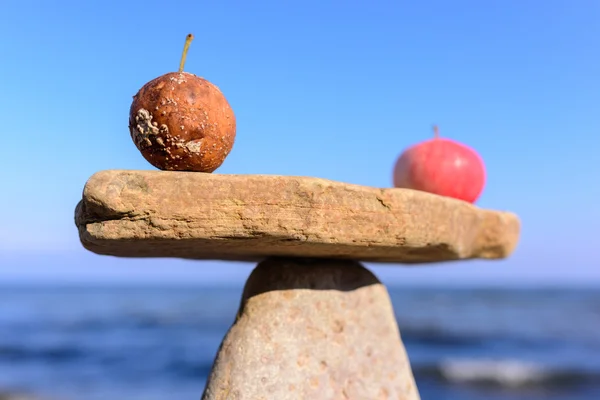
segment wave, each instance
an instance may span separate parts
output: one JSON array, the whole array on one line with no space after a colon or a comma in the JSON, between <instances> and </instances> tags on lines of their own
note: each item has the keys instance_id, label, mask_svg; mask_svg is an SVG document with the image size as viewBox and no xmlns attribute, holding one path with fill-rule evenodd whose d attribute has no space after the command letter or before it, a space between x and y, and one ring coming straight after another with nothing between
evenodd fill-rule
<instances>
[{"instance_id":1,"label":"wave","mask_svg":"<svg viewBox=\"0 0 600 400\"><path fill-rule=\"evenodd\" d=\"M43 360L49 362L65 362L79 359L85 356L85 352L79 349L68 346L55 346L43 348L36 348L21 346L0 346L0 361L8 361L13 362L22 361Z\"/></svg>"},{"instance_id":2,"label":"wave","mask_svg":"<svg viewBox=\"0 0 600 400\"><path fill-rule=\"evenodd\" d=\"M30 335L40 331L58 333L68 332L70 334L94 334L128 330L135 331L164 331L190 329L199 331L206 330L225 332L233 321L233 317L192 318L185 316L154 315L149 313L104 317L96 317L66 320L32 321L15 322L8 324L0 322L0 331L5 330L17 335Z\"/></svg>"},{"instance_id":3,"label":"wave","mask_svg":"<svg viewBox=\"0 0 600 400\"><path fill-rule=\"evenodd\" d=\"M417 327L405 326L401 328L401 336L404 343L412 343L433 346L455 347L460 346L472 346L481 344L487 339L491 339L480 335L470 334L461 334L449 332L441 328L435 327Z\"/></svg>"},{"instance_id":4,"label":"wave","mask_svg":"<svg viewBox=\"0 0 600 400\"><path fill-rule=\"evenodd\" d=\"M400 327L401 336L404 343L409 346L413 344L422 345L430 347L461 348L468 347L483 347L493 343L510 343L515 346L540 349L555 345L561 341L560 339L541 337L529 337L522 335L510 335L492 332L478 332L480 331L462 332L452 331L441 327L431 326L410 326L409 324Z\"/></svg>"},{"instance_id":5,"label":"wave","mask_svg":"<svg viewBox=\"0 0 600 400\"><path fill-rule=\"evenodd\" d=\"M165 369L169 374L177 376L178 378L189 379L205 378L210 374L213 365L212 360L204 362L197 362L185 360L175 360L168 364Z\"/></svg>"},{"instance_id":6,"label":"wave","mask_svg":"<svg viewBox=\"0 0 600 400\"><path fill-rule=\"evenodd\" d=\"M164 369L164 373L181 378L194 378L207 376L212 368L213 354L207 355L202 360L190 360L186 355L175 352L162 356L155 357L152 352L139 351L135 349L129 352L125 349L118 351L104 351L100 349L87 349L83 347L64 345L41 346L11 345L0 346L0 363L38 363L55 365L59 363L78 363L84 361L88 363L116 368L122 372L127 370L136 371L140 357L147 357L146 365L155 365L157 369ZM0 395L0 400L4 399Z\"/></svg>"},{"instance_id":7,"label":"wave","mask_svg":"<svg viewBox=\"0 0 600 400\"><path fill-rule=\"evenodd\" d=\"M600 385L600 371L590 371L567 368L559 368L516 360L466 360L446 360L433 365L420 365L413 366L413 371L417 380L421 378L435 379L447 384L458 384L482 386L489 386L507 389L516 389L538 387L569 387L593 384Z\"/></svg>"}]
</instances>

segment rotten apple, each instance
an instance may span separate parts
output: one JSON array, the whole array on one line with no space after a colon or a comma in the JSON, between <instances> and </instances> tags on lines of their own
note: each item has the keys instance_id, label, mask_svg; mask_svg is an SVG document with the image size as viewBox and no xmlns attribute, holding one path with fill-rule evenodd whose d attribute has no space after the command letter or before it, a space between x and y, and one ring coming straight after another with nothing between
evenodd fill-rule
<instances>
[{"instance_id":1,"label":"rotten apple","mask_svg":"<svg viewBox=\"0 0 600 400\"><path fill-rule=\"evenodd\" d=\"M219 88L204 78L183 71L187 51L193 38L191 34L187 36L178 72L167 73L146 83L134 97L130 108L129 127L132 140L145 159L154 166L162 170L181 171L212 172L220 166L232 149L236 135L236 120L232 109Z\"/></svg>"}]
</instances>

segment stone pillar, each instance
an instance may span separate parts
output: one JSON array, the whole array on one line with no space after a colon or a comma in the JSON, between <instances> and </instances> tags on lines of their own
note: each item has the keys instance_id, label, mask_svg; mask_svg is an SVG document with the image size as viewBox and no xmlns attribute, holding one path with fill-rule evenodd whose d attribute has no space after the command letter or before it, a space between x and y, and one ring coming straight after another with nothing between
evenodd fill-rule
<instances>
[{"instance_id":1,"label":"stone pillar","mask_svg":"<svg viewBox=\"0 0 600 400\"><path fill-rule=\"evenodd\" d=\"M236 320L221 344L202 399L209 400L308 399L312 400L333 399L376 400L381 399L414 400L420 399L386 288L373 274L356 261L285 258L269 258L257 265L247 280Z\"/></svg>"}]
</instances>

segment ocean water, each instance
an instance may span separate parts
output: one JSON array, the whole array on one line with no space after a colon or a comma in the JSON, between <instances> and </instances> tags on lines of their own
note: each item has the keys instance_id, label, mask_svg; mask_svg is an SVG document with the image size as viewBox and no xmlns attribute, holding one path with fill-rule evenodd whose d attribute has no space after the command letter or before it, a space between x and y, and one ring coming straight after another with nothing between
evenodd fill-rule
<instances>
[{"instance_id":1,"label":"ocean water","mask_svg":"<svg viewBox=\"0 0 600 400\"><path fill-rule=\"evenodd\" d=\"M214 355L236 312L241 288L163 287L38 287L0 287L0 391L25 392L42 399L73 400L139 399L148 400L198 399L202 392ZM522 400L526 399L563 400L600 400L600 290L582 289L509 290L505 289L446 289L422 288L389 288L397 318L423 400Z\"/></svg>"}]
</instances>

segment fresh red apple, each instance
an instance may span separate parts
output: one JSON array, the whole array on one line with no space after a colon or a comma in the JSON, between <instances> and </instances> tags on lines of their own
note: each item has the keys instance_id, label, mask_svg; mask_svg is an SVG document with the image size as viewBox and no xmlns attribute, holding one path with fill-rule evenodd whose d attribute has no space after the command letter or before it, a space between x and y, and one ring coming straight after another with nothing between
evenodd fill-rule
<instances>
[{"instance_id":1,"label":"fresh red apple","mask_svg":"<svg viewBox=\"0 0 600 400\"><path fill-rule=\"evenodd\" d=\"M478 199L484 187L486 179L485 167L481 158L475 150L454 140L439 137L437 125L434 129L434 138L414 145L405 150L399 157L395 165L393 176L394 186L398 188L406 188L418 190L458 199L473 203Z\"/></svg>"}]
</instances>

